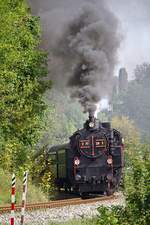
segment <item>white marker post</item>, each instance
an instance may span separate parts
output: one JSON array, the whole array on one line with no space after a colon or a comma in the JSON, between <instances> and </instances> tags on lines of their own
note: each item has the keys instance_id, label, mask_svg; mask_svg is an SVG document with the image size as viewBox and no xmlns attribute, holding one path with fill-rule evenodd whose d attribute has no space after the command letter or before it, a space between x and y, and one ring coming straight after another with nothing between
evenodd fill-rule
<instances>
[{"instance_id":1,"label":"white marker post","mask_svg":"<svg viewBox=\"0 0 150 225\"><path fill-rule=\"evenodd\" d=\"M27 188L27 184L28 172L26 172L28 171L24 172L23 184L23 188L22 201L21 217L21 223L19 224L23 225L24 223L25 210L26 204L26 200Z\"/></svg>"}]
</instances>

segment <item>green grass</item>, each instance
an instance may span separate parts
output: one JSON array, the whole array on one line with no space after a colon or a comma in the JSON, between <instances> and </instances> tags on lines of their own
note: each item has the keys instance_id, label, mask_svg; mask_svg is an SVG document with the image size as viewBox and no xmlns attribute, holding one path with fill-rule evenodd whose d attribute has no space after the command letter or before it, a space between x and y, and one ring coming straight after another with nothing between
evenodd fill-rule
<instances>
[{"instance_id":1,"label":"green grass","mask_svg":"<svg viewBox=\"0 0 150 225\"><path fill-rule=\"evenodd\" d=\"M11 203L11 175L7 172L0 169L0 205L7 205ZM36 187L29 182L28 183L27 197L27 201L28 203L37 202L43 202L47 201L46 197L45 196L40 189ZM17 204L21 204L22 192L23 187L22 186L22 178L16 177L16 202Z\"/></svg>"}]
</instances>

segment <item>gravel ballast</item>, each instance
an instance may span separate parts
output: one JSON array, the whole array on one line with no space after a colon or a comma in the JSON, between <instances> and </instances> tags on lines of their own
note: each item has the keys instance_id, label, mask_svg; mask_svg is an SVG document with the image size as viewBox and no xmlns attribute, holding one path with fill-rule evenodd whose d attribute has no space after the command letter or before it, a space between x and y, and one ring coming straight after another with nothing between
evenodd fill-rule
<instances>
[{"instance_id":1,"label":"gravel ballast","mask_svg":"<svg viewBox=\"0 0 150 225\"><path fill-rule=\"evenodd\" d=\"M72 219L91 218L92 218L98 215L97 207L104 205L103 206L111 207L113 205L124 205L124 198L122 194L121 193L117 193L118 198L116 199L100 201L95 203L77 205L73 206L66 206L61 208L45 209L43 210L29 211L25 213L25 224L40 225L46 225L50 222L64 222ZM4 223L9 224L10 216L10 214L3 214L5 215L0 215L0 221L3 225ZM16 213L15 216L15 225L20 225L20 213Z\"/></svg>"}]
</instances>

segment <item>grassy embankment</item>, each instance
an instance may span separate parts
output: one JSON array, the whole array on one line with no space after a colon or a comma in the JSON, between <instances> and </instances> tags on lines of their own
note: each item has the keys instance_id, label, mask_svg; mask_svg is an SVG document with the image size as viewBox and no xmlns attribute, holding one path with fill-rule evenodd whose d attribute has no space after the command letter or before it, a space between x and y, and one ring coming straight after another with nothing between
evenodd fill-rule
<instances>
[{"instance_id":1,"label":"grassy embankment","mask_svg":"<svg viewBox=\"0 0 150 225\"><path fill-rule=\"evenodd\" d=\"M0 205L9 205L11 201L10 202L11 196L11 176L8 172L4 172L1 168L0 170ZM40 189L31 184L31 182L28 182L27 198L27 202L42 202L47 201L46 197L45 196L41 191ZM19 204L21 203L22 193L22 179L21 179L18 177L16 177L16 203Z\"/></svg>"}]
</instances>

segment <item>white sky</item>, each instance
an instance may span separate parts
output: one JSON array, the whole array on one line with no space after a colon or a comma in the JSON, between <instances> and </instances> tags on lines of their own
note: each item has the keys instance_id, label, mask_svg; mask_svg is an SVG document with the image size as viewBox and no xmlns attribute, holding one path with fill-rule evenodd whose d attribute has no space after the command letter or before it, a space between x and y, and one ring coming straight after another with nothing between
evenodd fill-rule
<instances>
[{"instance_id":1,"label":"white sky","mask_svg":"<svg viewBox=\"0 0 150 225\"><path fill-rule=\"evenodd\" d=\"M119 67L126 67L127 70L129 74L129 79L133 79L133 71L136 65L145 62L149 62L150 64L150 0L107 0L116 15L119 17L123 35L124 35L124 39L121 46L119 53L119 62L117 68L117 72Z\"/></svg>"}]
</instances>

